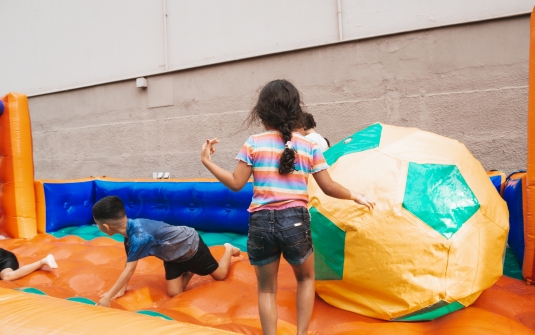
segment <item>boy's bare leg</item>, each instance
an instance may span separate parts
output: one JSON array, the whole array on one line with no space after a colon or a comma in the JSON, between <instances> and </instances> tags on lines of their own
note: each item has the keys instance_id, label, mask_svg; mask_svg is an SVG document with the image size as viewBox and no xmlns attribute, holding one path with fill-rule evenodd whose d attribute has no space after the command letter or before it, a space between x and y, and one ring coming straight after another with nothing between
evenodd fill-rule
<instances>
[{"instance_id":1,"label":"boy's bare leg","mask_svg":"<svg viewBox=\"0 0 535 335\"><path fill-rule=\"evenodd\" d=\"M229 243L225 243L224 245L226 249L224 254L218 262L219 266L215 271L210 274L215 280L223 280L227 277L230 267L231 257L236 257L240 255L240 249L233 246Z\"/></svg>"},{"instance_id":2,"label":"boy's bare leg","mask_svg":"<svg viewBox=\"0 0 535 335\"><path fill-rule=\"evenodd\" d=\"M58 267L53 256L54 255L49 254L48 256L39 261L29 264L23 266L16 270L9 268L5 269L0 272L0 279L8 281L15 280L19 279L41 268L42 266L47 265L52 268L56 268Z\"/></svg>"},{"instance_id":3,"label":"boy's bare leg","mask_svg":"<svg viewBox=\"0 0 535 335\"><path fill-rule=\"evenodd\" d=\"M265 335L276 335L277 331L277 320L278 316L276 300L277 288L277 276L280 260L280 259L268 264L260 266L255 266L258 288L258 299L260 319L263 333Z\"/></svg>"},{"instance_id":4,"label":"boy's bare leg","mask_svg":"<svg viewBox=\"0 0 535 335\"><path fill-rule=\"evenodd\" d=\"M182 275L182 286L183 290L185 290L189 282L193 276L194 274L191 272L187 272Z\"/></svg>"},{"instance_id":5,"label":"boy's bare leg","mask_svg":"<svg viewBox=\"0 0 535 335\"><path fill-rule=\"evenodd\" d=\"M173 297L183 292L182 277L182 276L179 277L171 280L166 280L168 296Z\"/></svg>"},{"instance_id":6,"label":"boy's bare leg","mask_svg":"<svg viewBox=\"0 0 535 335\"><path fill-rule=\"evenodd\" d=\"M167 288L168 294L172 297L173 297L183 292L194 274L191 272L185 272L187 273L183 273L180 277L170 280L167 280Z\"/></svg>"},{"instance_id":7,"label":"boy's bare leg","mask_svg":"<svg viewBox=\"0 0 535 335\"><path fill-rule=\"evenodd\" d=\"M303 264L297 266L293 265L292 266L297 282L296 304L297 310L297 327L298 335L302 335L307 334L315 299L314 274L314 256L312 253Z\"/></svg>"}]
</instances>

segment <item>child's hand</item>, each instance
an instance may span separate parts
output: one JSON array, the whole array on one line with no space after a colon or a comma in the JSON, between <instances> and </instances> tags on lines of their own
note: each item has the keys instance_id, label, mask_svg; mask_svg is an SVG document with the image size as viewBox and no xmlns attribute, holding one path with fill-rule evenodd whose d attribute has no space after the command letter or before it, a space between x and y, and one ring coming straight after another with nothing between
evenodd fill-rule
<instances>
[{"instance_id":1,"label":"child's hand","mask_svg":"<svg viewBox=\"0 0 535 335\"><path fill-rule=\"evenodd\" d=\"M359 193L355 193L351 192L351 200L355 201L357 203L365 206L371 211L375 206L375 202L374 202L366 197L365 195Z\"/></svg>"},{"instance_id":2,"label":"child's hand","mask_svg":"<svg viewBox=\"0 0 535 335\"><path fill-rule=\"evenodd\" d=\"M110 298L109 299L107 294L104 294L96 305L99 306L106 307L110 307L111 303L111 299Z\"/></svg>"},{"instance_id":3,"label":"child's hand","mask_svg":"<svg viewBox=\"0 0 535 335\"><path fill-rule=\"evenodd\" d=\"M211 140L206 139L208 140L202 145L201 154L201 161L211 161L211 155L215 153L216 149L215 144L219 143L219 139L215 138Z\"/></svg>"},{"instance_id":4,"label":"child's hand","mask_svg":"<svg viewBox=\"0 0 535 335\"><path fill-rule=\"evenodd\" d=\"M109 299L110 301L121 297L125 294L126 288L126 284L113 298ZM103 293L105 294L101 294L100 297L103 298L106 296L108 296L108 293Z\"/></svg>"}]
</instances>

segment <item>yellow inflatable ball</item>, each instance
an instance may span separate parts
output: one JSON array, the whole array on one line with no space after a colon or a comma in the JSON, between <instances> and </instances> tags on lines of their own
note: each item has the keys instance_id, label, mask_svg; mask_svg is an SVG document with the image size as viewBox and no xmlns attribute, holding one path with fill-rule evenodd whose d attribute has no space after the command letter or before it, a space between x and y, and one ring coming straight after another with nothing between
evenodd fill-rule
<instances>
[{"instance_id":1,"label":"yellow inflatable ball","mask_svg":"<svg viewBox=\"0 0 535 335\"><path fill-rule=\"evenodd\" d=\"M463 144L455 140L417 129L374 124L340 141L325 152L325 157L330 166L329 171L333 179L348 188L365 194L376 201L376 208L372 211L351 201L335 199L324 195L312 178L309 187L312 238L315 250L316 291L323 300L336 307L371 317L395 321L417 321L430 320L470 305L502 275L503 266L502 259L509 227L507 206L495 189L481 164L471 154Z\"/></svg>"}]
</instances>

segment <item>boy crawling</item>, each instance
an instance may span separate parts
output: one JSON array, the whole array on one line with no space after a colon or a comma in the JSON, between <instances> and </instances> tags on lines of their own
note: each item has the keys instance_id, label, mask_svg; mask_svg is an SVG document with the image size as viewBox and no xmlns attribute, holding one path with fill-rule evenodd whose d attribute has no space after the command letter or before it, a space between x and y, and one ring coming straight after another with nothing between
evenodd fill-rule
<instances>
[{"instance_id":1,"label":"boy crawling","mask_svg":"<svg viewBox=\"0 0 535 335\"><path fill-rule=\"evenodd\" d=\"M167 292L172 297L177 295L183 291L194 274L203 275L210 275L216 280L224 280L229 272L231 256L239 256L241 250L225 242L225 252L218 263L214 258L198 233L192 228L184 226L173 226L163 222L144 219L128 219L122 202L117 196L108 196L98 201L92 208L92 213L99 230L111 236L117 233L125 237L124 243L127 256L127 262L125 268L111 289L103 295L97 305L109 307L111 300L124 295L127 284L134 272L139 259L152 255L164 261L165 275L167 282Z\"/></svg>"}]
</instances>

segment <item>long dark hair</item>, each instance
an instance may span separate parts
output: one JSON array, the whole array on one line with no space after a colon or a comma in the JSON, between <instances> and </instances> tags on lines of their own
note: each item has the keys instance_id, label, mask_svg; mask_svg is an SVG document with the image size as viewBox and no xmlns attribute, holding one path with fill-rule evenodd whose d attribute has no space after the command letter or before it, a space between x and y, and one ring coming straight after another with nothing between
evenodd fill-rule
<instances>
[{"instance_id":1,"label":"long dark hair","mask_svg":"<svg viewBox=\"0 0 535 335\"><path fill-rule=\"evenodd\" d=\"M256 104L247 118L244 122L248 126L257 121L261 121L264 125L277 130L281 132L284 144L291 140L292 134L292 130L301 127L303 122L303 108L301 104L300 94L293 84L285 80L274 80L265 85L260 92L258 100ZM285 147L280 160L279 173L283 175L292 173L295 169L294 163L296 151L292 148Z\"/></svg>"}]
</instances>

